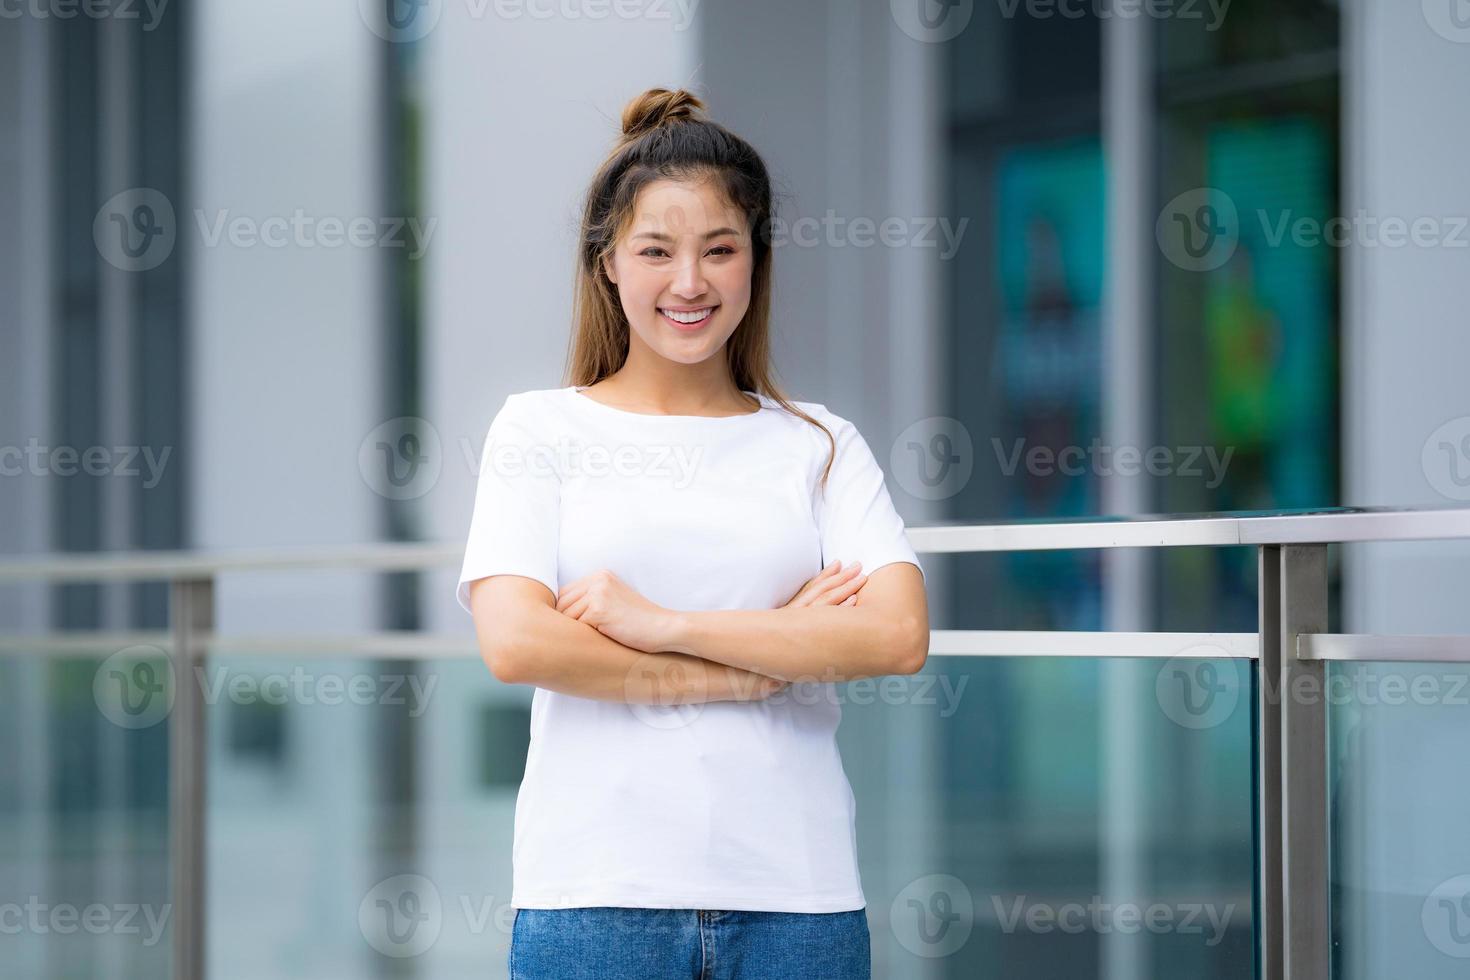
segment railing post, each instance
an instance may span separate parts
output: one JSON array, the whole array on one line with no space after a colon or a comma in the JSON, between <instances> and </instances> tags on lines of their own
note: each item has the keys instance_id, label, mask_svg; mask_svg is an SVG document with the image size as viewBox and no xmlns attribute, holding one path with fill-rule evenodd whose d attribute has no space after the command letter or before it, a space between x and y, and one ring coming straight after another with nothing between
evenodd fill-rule
<instances>
[{"instance_id":1,"label":"railing post","mask_svg":"<svg viewBox=\"0 0 1470 980\"><path fill-rule=\"evenodd\" d=\"M206 720L203 690L195 680L194 667L204 661L203 634L213 629L213 578L173 580L170 605L174 699L170 717L170 829L173 977L177 980L203 980L205 967L205 859Z\"/></svg>"},{"instance_id":2,"label":"railing post","mask_svg":"<svg viewBox=\"0 0 1470 980\"><path fill-rule=\"evenodd\" d=\"M1284 980L1282 839L1283 819L1282 797L1281 686L1281 546L1269 545L1258 548L1258 679L1255 705L1257 758L1256 796L1256 940L1257 979L1262 980Z\"/></svg>"},{"instance_id":3,"label":"railing post","mask_svg":"<svg viewBox=\"0 0 1470 980\"><path fill-rule=\"evenodd\" d=\"M1329 824L1327 793L1327 709L1324 662L1297 658L1297 636L1302 633L1326 633L1328 628L1327 544L1281 545L1279 581L1279 687L1281 754L1281 864L1283 980L1328 980L1331 949L1328 870Z\"/></svg>"}]
</instances>

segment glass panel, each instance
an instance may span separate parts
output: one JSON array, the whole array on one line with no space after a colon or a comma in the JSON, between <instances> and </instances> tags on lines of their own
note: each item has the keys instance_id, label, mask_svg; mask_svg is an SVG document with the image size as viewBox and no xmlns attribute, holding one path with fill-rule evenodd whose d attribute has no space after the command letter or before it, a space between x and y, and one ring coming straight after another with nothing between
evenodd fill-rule
<instances>
[{"instance_id":1,"label":"glass panel","mask_svg":"<svg viewBox=\"0 0 1470 980\"><path fill-rule=\"evenodd\" d=\"M259 980L294 977L393 975L478 978L505 977L510 923L510 865L514 808L528 740L530 689L497 684L479 660L401 661L227 655L212 658L204 676L210 709L209 894L209 967L211 977Z\"/></svg>"},{"instance_id":2,"label":"glass panel","mask_svg":"<svg viewBox=\"0 0 1470 980\"><path fill-rule=\"evenodd\" d=\"M168 875L168 724L163 704L130 680L164 676L168 663L161 649L89 655L46 658L33 651L0 653L0 963L5 977L49 978L99 976L147 980L170 975L171 911Z\"/></svg>"},{"instance_id":3,"label":"glass panel","mask_svg":"<svg viewBox=\"0 0 1470 980\"><path fill-rule=\"evenodd\" d=\"M1133 659L933 657L920 675L848 684L839 739L858 805L858 831L876 977L1063 976L1073 980L1095 977L1250 978L1254 964L1251 663L1226 659Z\"/></svg>"},{"instance_id":4,"label":"glass panel","mask_svg":"<svg viewBox=\"0 0 1470 980\"><path fill-rule=\"evenodd\" d=\"M1470 664L1334 663L1328 664L1326 692L1331 728L1329 786L1332 820L1331 891L1334 944L1333 976L1341 980L1366 980L1390 975L1417 980L1459 980L1470 973L1470 835L1465 834L1470 806Z\"/></svg>"}]
</instances>

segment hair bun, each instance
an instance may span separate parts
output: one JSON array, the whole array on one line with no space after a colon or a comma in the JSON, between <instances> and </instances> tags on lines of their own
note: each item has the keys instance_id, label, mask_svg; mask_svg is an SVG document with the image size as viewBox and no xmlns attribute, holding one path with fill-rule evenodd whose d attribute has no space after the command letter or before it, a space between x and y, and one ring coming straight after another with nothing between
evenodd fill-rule
<instances>
[{"instance_id":1,"label":"hair bun","mask_svg":"<svg viewBox=\"0 0 1470 980\"><path fill-rule=\"evenodd\" d=\"M684 89L673 91L661 88L652 88L631 100L624 109L622 117L622 133L625 141L632 141L653 130L677 120L691 120L704 110L704 103L696 96Z\"/></svg>"}]
</instances>

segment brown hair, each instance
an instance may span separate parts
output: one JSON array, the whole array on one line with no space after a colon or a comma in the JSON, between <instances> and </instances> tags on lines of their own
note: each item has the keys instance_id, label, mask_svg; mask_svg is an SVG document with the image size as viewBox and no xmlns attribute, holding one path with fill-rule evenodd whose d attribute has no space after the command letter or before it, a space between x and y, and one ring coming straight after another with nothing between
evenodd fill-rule
<instances>
[{"instance_id":1,"label":"brown hair","mask_svg":"<svg viewBox=\"0 0 1470 980\"><path fill-rule=\"evenodd\" d=\"M835 456L835 441L829 428L795 406L776 384L771 363L770 318L772 278L771 229L773 198L770 178L763 160L749 143L703 115L704 103L689 91L652 88L631 100L623 110L621 139L596 172L587 193L579 241L574 298L573 333L566 384L592 386L621 368L629 354L629 328L614 285L607 277L603 262L633 218L637 194L656 179L713 180L733 208L747 217L754 257L750 303L742 320L724 346L731 377L739 389L766 395L788 412L809 422L826 434L831 450L819 484L824 488Z\"/></svg>"}]
</instances>

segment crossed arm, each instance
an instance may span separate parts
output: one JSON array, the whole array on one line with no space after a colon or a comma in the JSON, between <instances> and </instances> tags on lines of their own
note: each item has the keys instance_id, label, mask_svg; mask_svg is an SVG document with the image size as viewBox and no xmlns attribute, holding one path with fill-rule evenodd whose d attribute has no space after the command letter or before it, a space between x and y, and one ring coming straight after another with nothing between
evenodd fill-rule
<instances>
[{"instance_id":1,"label":"crossed arm","mask_svg":"<svg viewBox=\"0 0 1470 980\"><path fill-rule=\"evenodd\" d=\"M916 565L895 561L866 576L829 568L809 582L783 608L754 610L680 611L663 608L641 596L610 572L600 571L569 584L555 597L539 581L515 575L490 576L471 583L470 597L481 653L496 678L600 700L660 704L723 700L759 700L795 681L836 682L920 670L927 656L929 629L923 579Z\"/></svg>"}]
</instances>

